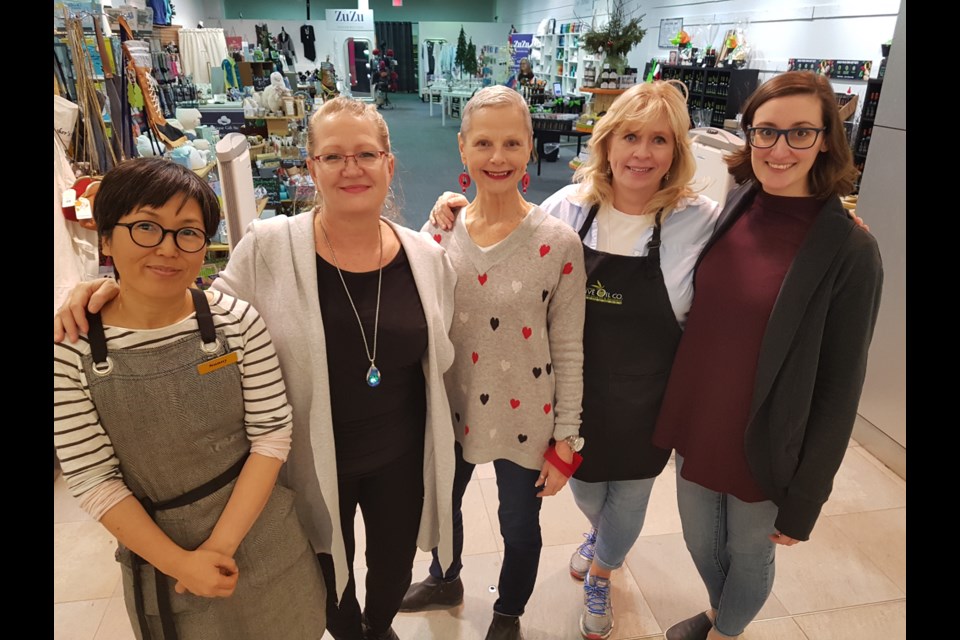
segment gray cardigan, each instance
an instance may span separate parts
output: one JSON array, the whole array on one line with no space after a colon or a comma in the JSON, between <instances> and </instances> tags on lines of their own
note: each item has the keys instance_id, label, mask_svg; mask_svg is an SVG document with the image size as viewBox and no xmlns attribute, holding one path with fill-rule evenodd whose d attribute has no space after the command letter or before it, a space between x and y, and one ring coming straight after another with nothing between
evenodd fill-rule
<instances>
[{"instance_id":1,"label":"gray cardigan","mask_svg":"<svg viewBox=\"0 0 960 640\"><path fill-rule=\"evenodd\" d=\"M829 495L850 438L865 377L867 357L880 304L883 275L877 241L850 219L836 196L825 203L791 265L774 306L761 345L751 410L744 442L747 460L754 479L780 509L775 523L777 530L797 540L807 540ZM701 254L697 265L746 210L760 186L750 181L730 192L714 235Z\"/></svg>"},{"instance_id":2,"label":"gray cardigan","mask_svg":"<svg viewBox=\"0 0 960 640\"><path fill-rule=\"evenodd\" d=\"M291 217L280 216L264 221L254 221L234 250L227 268L214 283L214 288L250 302L264 318L277 352L294 415L293 444L283 473L288 485L297 492L297 510L317 553L332 553L336 576L336 591L339 599L349 578L339 513L338 486L324 329L319 304L313 210ZM422 362L426 385L427 407L424 452L424 500L417 543L424 551L438 546L441 564L447 568L452 562L452 490L454 470L454 433L442 375L453 363L454 351L448 335L452 319L456 275L447 256L431 237L391 223L406 253L420 296L428 330L428 347Z\"/></svg>"}]
</instances>

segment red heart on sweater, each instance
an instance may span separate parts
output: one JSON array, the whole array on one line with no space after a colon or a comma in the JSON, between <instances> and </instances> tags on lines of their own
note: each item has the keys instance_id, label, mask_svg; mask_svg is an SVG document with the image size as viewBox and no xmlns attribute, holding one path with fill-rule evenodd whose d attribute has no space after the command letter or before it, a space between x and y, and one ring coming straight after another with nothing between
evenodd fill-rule
<instances>
[{"instance_id":1,"label":"red heart on sweater","mask_svg":"<svg viewBox=\"0 0 960 640\"><path fill-rule=\"evenodd\" d=\"M478 280L481 286L484 285L487 280L487 276L484 272L484 274L478 275Z\"/></svg>"},{"instance_id":2,"label":"red heart on sweater","mask_svg":"<svg viewBox=\"0 0 960 640\"><path fill-rule=\"evenodd\" d=\"M469 426L467 425L465 425L464 435L465 433L465 435L469 434Z\"/></svg>"},{"instance_id":3,"label":"red heart on sweater","mask_svg":"<svg viewBox=\"0 0 960 640\"><path fill-rule=\"evenodd\" d=\"M526 326L522 328L522 332L525 339L529 339L529 338L532 334L532 329Z\"/></svg>"},{"instance_id":4,"label":"red heart on sweater","mask_svg":"<svg viewBox=\"0 0 960 640\"><path fill-rule=\"evenodd\" d=\"M478 360L479 357L477 353L473 351L471 357L474 364L476 364Z\"/></svg>"},{"instance_id":5,"label":"red heart on sweater","mask_svg":"<svg viewBox=\"0 0 960 640\"><path fill-rule=\"evenodd\" d=\"M541 257L543 257L549 253L551 248L549 245L544 244L540 246L539 251Z\"/></svg>"},{"instance_id":6,"label":"red heart on sweater","mask_svg":"<svg viewBox=\"0 0 960 640\"><path fill-rule=\"evenodd\" d=\"M549 414L552 408L550 403L547 403L543 405L543 410L545 414Z\"/></svg>"},{"instance_id":7,"label":"red heart on sweater","mask_svg":"<svg viewBox=\"0 0 960 640\"><path fill-rule=\"evenodd\" d=\"M435 234L433 237L433 238L437 243L441 243L442 237L440 234Z\"/></svg>"},{"instance_id":8,"label":"red heart on sweater","mask_svg":"<svg viewBox=\"0 0 960 640\"><path fill-rule=\"evenodd\" d=\"M568 262L563 266L562 273L565 274L569 274L573 271L573 267L572 263Z\"/></svg>"},{"instance_id":9,"label":"red heart on sweater","mask_svg":"<svg viewBox=\"0 0 960 640\"><path fill-rule=\"evenodd\" d=\"M516 399L511 399L510 402L511 407L514 409L518 408L520 404L520 401Z\"/></svg>"}]
</instances>

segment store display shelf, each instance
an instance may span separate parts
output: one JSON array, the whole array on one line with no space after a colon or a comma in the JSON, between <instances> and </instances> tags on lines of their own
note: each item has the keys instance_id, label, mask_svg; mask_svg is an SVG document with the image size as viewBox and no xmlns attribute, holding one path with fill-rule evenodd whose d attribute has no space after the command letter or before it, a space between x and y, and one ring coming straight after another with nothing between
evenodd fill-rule
<instances>
[{"instance_id":1,"label":"store display shelf","mask_svg":"<svg viewBox=\"0 0 960 640\"><path fill-rule=\"evenodd\" d=\"M585 93L591 93L601 95L620 95L626 91L626 89L610 89L588 88L583 87L578 90Z\"/></svg>"}]
</instances>

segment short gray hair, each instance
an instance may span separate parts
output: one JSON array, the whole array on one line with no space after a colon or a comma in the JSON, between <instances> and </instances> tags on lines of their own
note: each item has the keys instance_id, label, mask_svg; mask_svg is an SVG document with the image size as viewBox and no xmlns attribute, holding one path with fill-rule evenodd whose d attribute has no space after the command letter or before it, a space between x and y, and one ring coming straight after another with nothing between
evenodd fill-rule
<instances>
[{"instance_id":1,"label":"short gray hair","mask_svg":"<svg viewBox=\"0 0 960 640\"><path fill-rule=\"evenodd\" d=\"M461 132L462 136L467 134L472 115L477 111L486 107L515 107L523 113L528 135L533 136L532 122L529 113L529 109L525 100L518 92L503 85L494 85L479 90L470 98L462 112Z\"/></svg>"}]
</instances>

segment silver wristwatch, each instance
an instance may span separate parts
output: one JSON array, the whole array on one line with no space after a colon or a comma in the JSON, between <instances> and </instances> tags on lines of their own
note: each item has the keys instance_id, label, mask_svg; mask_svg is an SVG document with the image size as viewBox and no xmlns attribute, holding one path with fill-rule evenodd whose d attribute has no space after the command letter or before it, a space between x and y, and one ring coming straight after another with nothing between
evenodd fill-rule
<instances>
[{"instance_id":1,"label":"silver wristwatch","mask_svg":"<svg viewBox=\"0 0 960 640\"><path fill-rule=\"evenodd\" d=\"M562 440L569 446L571 450L575 452L579 452L583 447L585 442L584 438L578 435L570 435Z\"/></svg>"}]
</instances>

